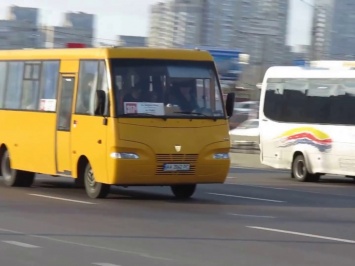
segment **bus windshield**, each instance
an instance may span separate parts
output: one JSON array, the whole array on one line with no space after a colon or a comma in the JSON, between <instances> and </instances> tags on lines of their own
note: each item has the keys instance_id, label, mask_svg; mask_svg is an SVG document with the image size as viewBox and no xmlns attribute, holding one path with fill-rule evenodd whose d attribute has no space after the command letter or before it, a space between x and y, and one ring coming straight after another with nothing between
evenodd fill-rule
<instances>
[{"instance_id":1,"label":"bus windshield","mask_svg":"<svg viewBox=\"0 0 355 266\"><path fill-rule=\"evenodd\" d=\"M169 60L113 59L111 62L112 76L116 103L115 108L117 116L124 117L160 116L167 117L224 118L225 114L223 106L223 99L213 62L205 62Z\"/></svg>"}]
</instances>

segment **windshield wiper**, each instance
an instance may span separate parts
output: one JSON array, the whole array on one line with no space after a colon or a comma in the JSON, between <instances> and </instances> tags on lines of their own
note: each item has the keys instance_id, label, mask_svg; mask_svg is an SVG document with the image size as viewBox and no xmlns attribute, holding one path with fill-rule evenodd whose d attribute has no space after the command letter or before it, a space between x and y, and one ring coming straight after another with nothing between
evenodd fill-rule
<instances>
[{"instance_id":1,"label":"windshield wiper","mask_svg":"<svg viewBox=\"0 0 355 266\"><path fill-rule=\"evenodd\" d=\"M173 113L179 114L194 115L198 115L202 116L209 117L208 115L198 112L190 112L186 111L183 111L179 112L175 112Z\"/></svg>"},{"instance_id":2,"label":"windshield wiper","mask_svg":"<svg viewBox=\"0 0 355 266\"><path fill-rule=\"evenodd\" d=\"M129 113L127 114L123 114L123 116L150 116L154 117L157 115L146 113Z\"/></svg>"}]
</instances>

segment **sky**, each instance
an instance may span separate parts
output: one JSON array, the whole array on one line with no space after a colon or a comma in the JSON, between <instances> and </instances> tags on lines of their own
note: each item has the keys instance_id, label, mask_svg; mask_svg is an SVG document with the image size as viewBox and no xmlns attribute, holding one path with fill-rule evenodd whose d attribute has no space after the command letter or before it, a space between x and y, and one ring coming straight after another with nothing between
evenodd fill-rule
<instances>
[{"instance_id":1,"label":"sky","mask_svg":"<svg viewBox=\"0 0 355 266\"><path fill-rule=\"evenodd\" d=\"M0 19L6 19L6 7L13 5L28 7L36 7L41 9L40 16L40 23L47 25L56 26L61 24L63 13L70 11L96 14L96 34L97 42L114 43L117 35L147 36L149 27L149 11L151 5L158 2L162 2L162 0L91 0L87 1L79 0L64 0L60 1L50 0L0 0ZM290 14L289 27L287 39L287 44L292 45L297 45L308 44L310 40L310 31L309 26L311 21L312 11L312 7L299 0L290 0ZM314 0L304 0L312 4Z\"/></svg>"}]
</instances>

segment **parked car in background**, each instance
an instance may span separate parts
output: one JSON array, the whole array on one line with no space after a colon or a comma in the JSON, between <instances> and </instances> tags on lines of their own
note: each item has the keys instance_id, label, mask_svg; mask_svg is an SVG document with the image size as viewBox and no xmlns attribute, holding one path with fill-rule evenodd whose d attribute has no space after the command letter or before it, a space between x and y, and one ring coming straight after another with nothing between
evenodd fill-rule
<instances>
[{"instance_id":1,"label":"parked car in background","mask_svg":"<svg viewBox=\"0 0 355 266\"><path fill-rule=\"evenodd\" d=\"M234 112L233 116L229 119L229 124L230 130L234 129L247 120L252 119L256 119L258 118L259 108L259 102L257 101L246 101L242 102L236 102L234 108Z\"/></svg>"},{"instance_id":2,"label":"parked car in background","mask_svg":"<svg viewBox=\"0 0 355 266\"><path fill-rule=\"evenodd\" d=\"M239 113L249 113L253 112L259 108L259 102L257 101L246 101L242 102L236 102L234 108L234 112Z\"/></svg>"},{"instance_id":3,"label":"parked car in background","mask_svg":"<svg viewBox=\"0 0 355 266\"><path fill-rule=\"evenodd\" d=\"M244 149L259 149L259 120L257 119L248 119L242 123L234 129L230 130L229 133L231 141L231 147L235 148Z\"/></svg>"}]
</instances>

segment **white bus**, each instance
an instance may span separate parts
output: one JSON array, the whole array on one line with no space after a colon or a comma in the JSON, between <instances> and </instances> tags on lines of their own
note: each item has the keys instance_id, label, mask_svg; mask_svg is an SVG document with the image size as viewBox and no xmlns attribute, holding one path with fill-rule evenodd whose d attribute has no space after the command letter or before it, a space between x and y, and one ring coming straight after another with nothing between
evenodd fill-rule
<instances>
[{"instance_id":1,"label":"white bus","mask_svg":"<svg viewBox=\"0 0 355 266\"><path fill-rule=\"evenodd\" d=\"M299 181L306 182L317 182L321 176L327 174L343 175L349 177L355 178L355 71L348 68L319 69L302 67L272 67L266 72L262 86L259 115L260 121L260 157L263 164L279 169L290 169L292 177Z\"/></svg>"}]
</instances>

